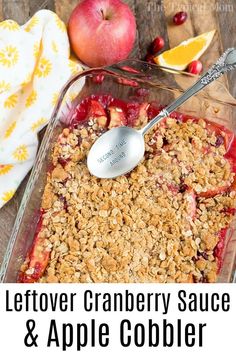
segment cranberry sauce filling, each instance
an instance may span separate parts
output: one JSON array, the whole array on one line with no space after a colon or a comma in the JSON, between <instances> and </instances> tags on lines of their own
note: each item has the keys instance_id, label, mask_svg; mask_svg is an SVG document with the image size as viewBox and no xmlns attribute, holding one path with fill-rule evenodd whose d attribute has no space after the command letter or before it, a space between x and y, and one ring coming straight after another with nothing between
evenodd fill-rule
<instances>
[{"instance_id":1,"label":"cranberry sauce filling","mask_svg":"<svg viewBox=\"0 0 236 354\"><path fill-rule=\"evenodd\" d=\"M92 95L82 100L80 104L76 107L68 128L72 129L81 124L85 125L89 118L93 117L94 118L103 116L105 111L109 123L109 108L111 107L120 108L123 112L126 119L125 125L134 126L140 112L141 107L145 104L134 101L132 102L127 102L115 98L110 95ZM225 157L230 160L233 172L236 172L236 139L231 131L220 125L206 120L206 129L215 134L216 136L215 148L224 144L227 152L226 152ZM226 228L219 231L219 241L214 250L214 255L217 259L219 271L222 265L222 257L225 241L227 229ZM152 102L146 105L147 118L150 120L156 116L160 112L163 107L156 102ZM35 235L35 239L28 257L30 264L34 254L38 239L38 235L42 227L42 223L44 210L40 210L40 216ZM29 276L21 272L19 279L20 282L29 282L40 278L40 264L38 268L36 262L34 265L35 273ZM177 112L173 112L170 116L180 121L185 122L190 119L196 122L198 118L193 117ZM182 184L176 187L176 192L184 193L188 189L187 185ZM64 168L69 161L69 160L61 158L58 161ZM225 210L224 212L235 214L235 210ZM236 182L235 181L229 190L235 190ZM65 209L68 207L65 199L62 199ZM139 96L146 95L146 91L140 91ZM207 254L198 254L197 257L207 257ZM168 144L168 141L164 142L164 144ZM48 255L45 255L45 261L46 259Z\"/></svg>"},{"instance_id":2,"label":"cranberry sauce filling","mask_svg":"<svg viewBox=\"0 0 236 354\"><path fill-rule=\"evenodd\" d=\"M39 234L42 228L43 222L43 216L45 212L44 209L41 208L39 212L37 225L35 233L34 240L31 247L29 251L28 250L27 258L28 266L34 259L34 253L36 249L39 238ZM40 262L35 262L34 265L34 270L33 274L28 275L24 272L20 271L17 279L19 283L33 283L33 282L38 280L42 274L42 266Z\"/></svg>"}]
</instances>

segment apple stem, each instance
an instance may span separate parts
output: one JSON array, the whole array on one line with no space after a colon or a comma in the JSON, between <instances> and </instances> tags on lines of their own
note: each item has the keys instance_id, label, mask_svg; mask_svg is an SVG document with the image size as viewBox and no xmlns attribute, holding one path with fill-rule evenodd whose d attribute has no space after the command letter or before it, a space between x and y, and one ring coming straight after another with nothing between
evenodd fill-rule
<instances>
[{"instance_id":1,"label":"apple stem","mask_svg":"<svg viewBox=\"0 0 236 354\"><path fill-rule=\"evenodd\" d=\"M108 13L105 14L104 10L102 9L100 9L102 16L103 20L107 21L110 20L110 14Z\"/></svg>"},{"instance_id":2,"label":"apple stem","mask_svg":"<svg viewBox=\"0 0 236 354\"><path fill-rule=\"evenodd\" d=\"M103 9L100 9L100 12L101 10L103 20L107 20L106 19Z\"/></svg>"}]
</instances>

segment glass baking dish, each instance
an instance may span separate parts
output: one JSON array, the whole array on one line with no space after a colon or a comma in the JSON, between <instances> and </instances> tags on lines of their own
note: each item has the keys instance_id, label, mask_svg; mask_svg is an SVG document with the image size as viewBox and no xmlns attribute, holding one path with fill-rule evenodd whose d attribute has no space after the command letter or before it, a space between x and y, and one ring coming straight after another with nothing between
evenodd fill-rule
<instances>
[{"instance_id":1,"label":"glass baking dish","mask_svg":"<svg viewBox=\"0 0 236 354\"><path fill-rule=\"evenodd\" d=\"M38 222L41 199L46 181L46 177L50 164L50 159L52 148L63 128L68 125L74 107L84 98L92 94L110 94L116 98L128 100L135 99L139 101L157 101L162 105L167 105L177 97L188 87L192 85L196 77L183 72L169 71L162 67L135 60L127 60L127 61L105 68L87 70L73 77L64 87L45 134L21 204L0 271L0 282L16 282L19 269L25 258L28 250L32 243ZM224 85L216 81L203 92L192 98L181 107L179 111L189 115L206 118L224 125L236 133L236 100L229 94ZM236 238L236 228L232 227L228 230L227 242L224 252L224 262L217 282L233 282L235 272ZM100 80L102 75L104 76L104 81Z\"/></svg>"}]
</instances>

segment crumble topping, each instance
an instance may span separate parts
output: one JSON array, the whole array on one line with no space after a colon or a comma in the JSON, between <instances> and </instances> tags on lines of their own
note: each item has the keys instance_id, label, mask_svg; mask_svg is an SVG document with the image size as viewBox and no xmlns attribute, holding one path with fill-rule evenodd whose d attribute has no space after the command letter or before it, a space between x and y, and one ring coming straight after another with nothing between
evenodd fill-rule
<instances>
[{"instance_id":1,"label":"crumble topping","mask_svg":"<svg viewBox=\"0 0 236 354\"><path fill-rule=\"evenodd\" d=\"M201 119L197 121L192 120L182 121L170 118L156 126L145 138L146 144L146 151L144 159L130 174L113 179L99 179L89 174L86 164L86 157L92 144L104 130L104 117L101 125L96 117L90 117L88 124L69 129L64 129L55 146L52 157L54 168L48 175L42 203L44 211L41 229L38 236L45 241L45 245L50 251L49 261L44 275L40 278L40 282L216 282L218 263L215 250L219 241L220 232L229 225L233 217L232 212L226 212L235 208L235 192L228 190L234 179L230 163L224 156L227 151L222 143L218 147L216 135L206 129L206 122ZM145 109L144 108L135 123L136 128L146 124ZM22 271L31 272L26 262L22 267Z\"/></svg>"}]
</instances>

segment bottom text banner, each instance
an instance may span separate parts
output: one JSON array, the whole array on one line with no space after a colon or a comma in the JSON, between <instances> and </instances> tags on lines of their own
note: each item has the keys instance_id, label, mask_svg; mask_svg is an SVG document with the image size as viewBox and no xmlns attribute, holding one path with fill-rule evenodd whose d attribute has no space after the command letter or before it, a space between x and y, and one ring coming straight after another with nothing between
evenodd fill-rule
<instances>
[{"instance_id":1,"label":"bottom text banner","mask_svg":"<svg viewBox=\"0 0 236 354\"><path fill-rule=\"evenodd\" d=\"M0 329L1 351L5 353L55 353L145 353L181 353L235 353L236 284L198 284L193 285L155 284L38 284L31 285L19 284L0 284Z\"/></svg>"}]
</instances>

